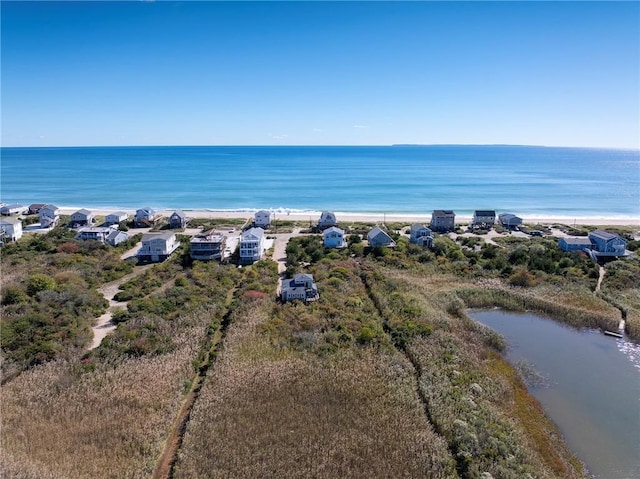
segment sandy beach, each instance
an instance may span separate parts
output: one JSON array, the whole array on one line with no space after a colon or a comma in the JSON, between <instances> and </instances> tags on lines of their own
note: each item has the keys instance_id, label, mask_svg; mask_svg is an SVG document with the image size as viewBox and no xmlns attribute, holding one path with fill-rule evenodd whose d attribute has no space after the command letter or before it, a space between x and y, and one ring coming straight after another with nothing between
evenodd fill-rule
<instances>
[{"instance_id":1,"label":"sandy beach","mask_svg":"<svg viewBox=\"0 0 640 479\"><path fill-rule=\"evenodd\" d=\"M634 218L576 217L578 218L542 216L522 216L524 224L554 224L604 226L630 226L640 228L640 217ZM390 213L348 213L336 211L336 217L339 222L369 222L373 223L398 222L410 224L415 223L428 223L431 218L431 211L422 215ZM241 218L248 219L254 216L255 211L219 211L208 209L183 209L189 218L234 219ZM300 212L274 211L272 216L278 220L301 221L309 221L316 222L320 215L319 211ZM125 211L131 216L135 215L136 209L126 208L122 209L112 208L87 208L96 215L104 216L115 211ZM70 215L81 207L60 207L61 214ZM456 216L456 224L468 224L471 220L471 216ZM169 217L175 210L156 210L163 216Z\"/></svg>"}]
</instances>

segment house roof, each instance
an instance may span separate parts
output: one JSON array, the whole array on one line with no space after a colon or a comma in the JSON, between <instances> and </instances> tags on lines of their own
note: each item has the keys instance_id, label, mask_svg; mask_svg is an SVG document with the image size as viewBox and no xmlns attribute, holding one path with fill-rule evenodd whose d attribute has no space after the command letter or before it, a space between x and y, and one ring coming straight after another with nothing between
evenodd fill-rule
<instances>
[{"instance_id":1,"label":"house roof","mask_svg":"<svg viewBox=\"0 0 640 479\"><path fill-rule=\"evenodd\" d=\"M594 236L608 241L617 237L617 235L604 231L600 230L596 230L589 233L589 236Z\"/></svg>"},{"instance_id":2,"label":"house roof","mask_svg":"<svg viewBox=\"0 0 640 479\"><path fill-rule=\"evenodd\" d=\"M87 216L92 214L92 212L86 209L81 209L73 213L75 216L75 214L79 214Z\"/></svg>"},{"instance_id":3,"label":"house roof","mask_svg":"<svg viewBox=\"0 0 640 479\"><path fill-rule=\"evenodd\" d=\"M117 216L119 217L124 216L128 216L128 213L124 211L118 211L111 213L106 216Z\"/></svg>"},{"instance_id":4,"label":"house roof","mask_svg":"<svg viewBox=\"0 0 640 479\"><path fill-rule=\"evenodd\" d=\"M448 217L455 216L455 215L454 211L450 210L434 210L433 212L433 216L438 217Z\"/></svg>"},{"instance_id":5,"label":"house roof","mask_svg":"<svg viewBox=\"0 0 640 479\"><path fill-rule=\"evenodd\" d=\"M499 218L502 220L506 220L517 219L521 220L521 218L511 213L503 213L499 215Z\"/></svg>"},{"instance_id":6,"label":"house roof","mask_svg":"<svg viewBox=\"0 0 640 479\"><path fill-rule=\"evenodd\" d=\"M333 226L329 228L325 230L324 229L323 236L333 232L340 233L344 235L345 231L335 226Z\"/></svg>"},{"instance_id":7,"label":"house roof","mask_svg":"<svg viewBox=\"0 0 640 479\"><path fill-rule=\"evenodd\" d=\"M141 241L143 242L147 241L151 241L155 239L160 239L169 240L175 238L175 234L171 232L160 232L158 233L147 233L143 235Z\"/></svg>"},{"instance_id":8,"label":"house roof","mask_svg":"<svg viewBox=\"0 0 640 479\"><path fill-rule=\"evenodd\" d=\"M255 216L262 215L266 215L270 216L272 214L269 211L265 210L260 210L255 213Z\"/></svg>"},{"instance_id":9,"label":"house roof","mask_svg":"<svg viewBox=\"0 0 640 479\"><path fill-rule=\"evenodd\" d=\"M4 217L0 218L0 224L4 223L5 224L9 224L13 225L22 224L22 223L19 219L15 218L7 217Z\"/></svg>"},{"instance_id":10,"label":"house roof","mask_svg":"<svg viewBox=\"0 0 640 479\"><path fill-rule=\"evenodd\" d=\"M116 229L112 229L111 233L110 233L107 235L107 239L113 239L117 238L121 234L127 236L125 237L129 237L127 233Z\"/></svg>"},{"instance_id":11,"label":"house roof","mask_svg":"<svg viewBox=\"0 0 640 479\"><path fill-rule=\"evenodd\" d=\"M390 241L388 242L393 242L392 238L384 231L379 227L377 226L368 232L367 236L369 240L370 240L377 237L381 235L383 235L384 239Z\"/></svg>"},{"instance_id":12,"label":"house roof","mask_svg":"<svg viewBox=\"0 0 640 479\"><path fill-rule=\"evenodd\" d=\"M149 207L144 207L142 208L141 208L136 211L136 215L139 213L144 213L150 215L155 215L156 211Z\"/></svg>"},{"instance_id":13,"label":"house roof","mask_svg":"<svg viewBox=\"0 0 640 479\"><path fill-rule=\"evenodd\" d=\"M182 211L181 210L177 210L173 212L171 216L177 216L183 219L186 218L186 214Z\"/></svg>"},{"instance_id":14,"label":"house roof","mask_svg":"<svg viewBox=\"0 0 640 479\"><path fill-rule=\"evenodd\" d=\"M476 210L474 213L475 216L494 216L495 218L495 210Z\"/></svg>"},{"instance_id":15,"label":"house roof","mask_svg":"<svg viewBox=\"0 0 640 479\"><path fill-rule=\"evenodd\" d=\"M114 231L114 229L109 227L87 227L83 228L80 228L78 231L79 235L81 233L107 233L113 231Z\"/></svg>"},{"instance_id":16,"label":"house roof","mask_svg":"<svg viewBox=\"0 0 640 479\"><path fill-rule=\"evenodd\" d=\"M221 243L224 241L225 237L219 233L215 233L214 230L208 230L208 231L200 233L192 237L190 241L192 243Z\"/></svg>"},{"instance_id":17,"label":"house roof","mask_svg":"<svg viewBox=\"0 0 640 479\"><path fill-rule=\"evenodd\" d=\"M418 223L413 223L415 224L412 224L410 229L412 232L421 230L426 229L430 230L429 228L422 224Z\"/></svg>"},{"instance_id":18,"label":"house roof","mask_svg":"<svg viewBox=\"0 0 640 479\"><path fill-rule=\"evenodd\" d=\"M249 240L253 238L259 239L263 237L264 235L264 230L261 228L257 227L253 227L243 232L242 235L241 240Z\"/></svg>"},{"instance_id":19,"label":"house roof","mask_svg":"<svg viewBox=\"0 0 640 479\"><path fill-rule=\"evenodd\" d=\"M318 221L323 222L332 221L336 221L336 218L334 213L329 211L324 211L321 213L320 220Z\"/></svg>"},{"instance_id":20,"label":"house roof","mask_svg":"<svg viewBox=\"0 0 640 479\"><path fill-rule=\"evenodd\" d=\"M18 208L24 208L26 207L20 204L11 204L9 205L5 205L1 207L4 211L5 209L8 210Z\"/></svg>"},{"instance_id":21,"label":"house roof","mask_svg":"<svg viewBox=\"0 0 640 479\"><path fill-rule=\"evenodd\" d=\"M40 209L48 209L56 211L60 210L59 209L58 207L52 204L47 204Z\"/></svg>"},{"instance_id":22,"label":"house roof","mask_svg":"<svg viewBox=\"0 0 640 479\"><path fill-rule=\"evenodd\" d=\"M294 278L295 282L304 282L309 281L313 282L313 277L311 274L305 273L299 273L295 275L294 274Z\"/></svg>"},{"instance_id":23,"label":"house roof","mask_svg":"<svg viewBox=\"0 0 640 479\"><path fill-rule=\"evenodd\" d=\"M592 244L588 237L565 237L564 238L560 238L560 241L564 241L566 244L577 245L590 245Z\"/></svg>"}]
</instances>

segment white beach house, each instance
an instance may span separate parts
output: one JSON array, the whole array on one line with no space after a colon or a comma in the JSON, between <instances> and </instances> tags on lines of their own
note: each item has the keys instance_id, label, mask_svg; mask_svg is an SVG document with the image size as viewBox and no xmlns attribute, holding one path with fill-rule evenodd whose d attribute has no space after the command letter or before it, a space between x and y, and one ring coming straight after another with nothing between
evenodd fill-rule
<instances>
[{"instance_id":1,"label":"white beach house","mask_svg":"<svg viewBox=\"0 0 640 479\"><path fill-rule=\"evenodd\" d=\"M222 260L224 257L224 252L226 241L226 237L220 234L215 233L213 229L193 236L190 241L190 257L195 260Z\"/></svg>"},{"instance_id":2,"label":"white beach house","mask_svg":"<svg viewBox=\"0 0 640 479\"><path fill-rule=\"evenodd\" d=\"M260 260L263 257L265 240L264 230L260 228L255 227L243 232L240 239L240 247L239 260L241 264L250 264Z\"/></svg>"},{"instance_id":3,"label":"white beach house","mask_svg":"<svg viewBox=\"0 0 640 479\"><path fill-rule=\"evenodd\" d=\"M128 213L123 211L117 211L105 216L105 225L109 225L118 224L123 221L126 221L129 217Z\"/></svg>"},{"instance_id":4,"label":"white beach house","mask_svg":"<svg viewBox=\"0 0 640 479\"><path fill-rule=\"evenodd\" d=\"M185 228L187 224L188 220L187 216L184 212L180 210L175 210L169 218L169 227L173 229L180 228Z\"/></svg>"},{"instance_id":5,"label":"white beach house","mask_svg":"<svg viewBox=\"0 0 640 479\"><path fill-rule=\"evenodd\" d=\"M329 211L323 211L317 224L317 229L323 230L333 226L337 226L338 222L334 213Z\"/></svg>"},{"instance_id":6,"label":"white beach house","mask_svg":"<svg viewBox=\"0 0 640 479\"><path fill-rule=\"evenodd\" d=\"M498 218L501 225L507 228L515 228L523 224L523 219L511 213L501 213Z\"/></svg>"},{"instance_id":7,"label":"white beach house","mask_svg":"<svg viewBox=\"0 0 640 479\"><path fill-rule=\"evenodd\" d=\"M28 213L29 208L20 204L11 204L9 205L5 205L0 208L0 214L4 216L15 216Z\"/></svg>"},{"instance_id":8,"label":"white beach house","mask_svg":"<svg viewBox=\"0 0 640 479\"><path fill-rule=\"evenodd\" d=\"M323 238L323 246L331 248L342 248L346 247L345 235L345 231L337 227L333 226L326 229L322 234Z\"/></svg>"},{"instance_id":9,"label":"white beach house","mask_svg":"<svg viewBox=\"0 0 640 479\"><path fill-rule=\"evenodd\" d=\"M281 298L283 302L298 300L308 302L317 300L319 296L317 285L315 284L313 276L309 274L296 274L293 279L283 280L281 291Z\"/></svg>"},{"instance_id":10,"label":"white beach house","mask_svg":"<svg viewBox=\"0 0 640 479\"><path fill-rule=\"evenodd\" d=\"M395 247L396 245L392 238L384 231L376 225L367 235L367 239L370 247L374 247L378 246L391 247Z\"/></svg>"},{"instance_id":11,"label":"white beach house","mask_svg":"<svg viewBox=\"0 0 640 479\"><path fill-rule=\"evenodd\" d=\"M142 236L141 241L142 245L137 255L140 261L148 261L155 262L162 261L169 257L181 244L176 239L176 235L171 232L163 232L161 233L148 233Z\"/></svg>"},{"instance_id":12,"label":"white beach house","mask_svg":"<svg viewBox=\"0 0 640 479\"><path fill-rule=\"evenodd\" d=\"M254 216L254 226L266 229L270 227L271 213L265 210L261 210L256 212Z\"/></svg>"},{"instance_id":13,"label":"white beach house","mask_svg":"<svg viewBox=\"0 0 640 479\"><path fill-rule=\"evenodd\" d=\"M455 215L454 211L450 210L433 210L430 225L431 230L437 232L450 232L455 230Z\"/></svg>"},{"instance_id":14,"label":"white beach house","mask_svg":"<svg viewBox=\"0 0 640 479\"><path fill-rule=\"evenodd\" d=\"M86 209L81 209L71 214L70 221L73 226L87 226L93 224L94 220L94 216L92 212Z\"/></svg>"},{"instance_id":15,"label":"white beach house","mask_svg":"<svg viewBox=\"0 0 640 479\"><path fill-rule=\"evenodd\" d=\"M432 233L431 229L422 224L416 223L411 225L410 230L410 243L419 244L419 245L428 247L432 246L433 240Z\"/></svg>"},{"instance_id":16,"label":"white beach house","mask_svg":"<svg viewBox=\"0 0 640 479\"><path fill-rule=\"evenodd\" d=\"M18 218L0 218L0 241L3 242L16 241L21 238L23 234L22 223Z\"/></svg>"},{"instance_id":17,"label":"white beach house","mask_svg":"<svg viewBox=\"0 0 640 479\"><path fill-rule=\"evenodd\" d=\"M137 210L135 214L134 220L136 227L149 227L153 226L159 217L158 213L153 209L149 207L145 207Z\"/></svg>"},{"instance_id":18,"label":"white beach house","mask_svg":"<svg viewBox=\"0 0 640 479\"><path fill-rule=\"evenodd\" d=\"M39 209L38 215L39 213L40 224L42 228L51 228L57 225L60 219L60 210L56 205L48 204Z\"/></svg>"}]
</instances>

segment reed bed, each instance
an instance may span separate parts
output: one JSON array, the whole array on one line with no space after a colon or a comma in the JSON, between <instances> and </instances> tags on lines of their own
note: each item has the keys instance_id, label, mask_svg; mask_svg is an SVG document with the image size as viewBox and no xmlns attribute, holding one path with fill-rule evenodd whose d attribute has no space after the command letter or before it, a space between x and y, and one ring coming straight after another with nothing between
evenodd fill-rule
<instances>
[{"instance_id":1,"label":"reed bed","mask_svg":"<svg viewBox=\"0 0 640 479\"><path fill-rule=\"evenodd\" d=\"M174 332L173 343L175 347L167 354L136 357L111 357L84 365L76 361L54 361L28 370L2 388L1 475L6 477L76 479L87 478L146 478L150 476L172 420L181 403L185 388L193 376L193 363L214 313L202 310L189 316Z\"/></svg>"},{"instance_id":2,"label":"reed bed","mask_svg":"<svg viewBox=\"0 0 640 479\"><path fill-rule=\"evenodd\" d=\"M457 461L458 472L465 478L489 477L518 479L523 477L548 478L585 478L580 464L566 449L555 427L547 420L541 407L530 397L510 366L502 361L497 353L491 352L470 334L452 333L439 330L427 337L416 338L408 347L408 353L420 371L420 387L426 399L431 419L437 429L448 441ZM489 360L500 361L505 370L498 374L492 373L488 365Z\"/></svg>"},{"instance_id":3,"label":"reed bed","mask_svg":"<svg viewBox=\"0 0 640 479\"><path fill-rule=\"evenodd\" d=\"M403 356L370 348L344 349L325 357L272 345L272 339L264 336L260 326L273 313L269 299L263 299L236 312L228 332L224 348L212 375L208 377L192 414L175 472L175 478L260 477L405 477L452 478L457 476L445 442L433 431L425 416L416 391L412 367Z\"/></svg>"}]
</instances>

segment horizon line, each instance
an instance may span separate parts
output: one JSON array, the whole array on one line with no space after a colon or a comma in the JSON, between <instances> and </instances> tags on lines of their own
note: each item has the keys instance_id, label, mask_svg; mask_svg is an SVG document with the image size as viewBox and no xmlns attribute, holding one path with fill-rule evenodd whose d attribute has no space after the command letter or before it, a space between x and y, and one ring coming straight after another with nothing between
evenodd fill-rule
<instances>
[{"instance_id":1,"label":"horizon line","mask_svg":"<svg viewBox=\"0 0 640 479\"><path fill-rule=\"evenodd\" d=\"M470 147L525 147L548 148L571 148L621 150L640 151L640 145L635 147L627 146L607 146L563 145L526 144L512 143L393 143L391 144L287 144L172 144L145 144L135 145L136 144L109 145L0 145L0 148L148 148L171 147L232 147L236 148L241 147L251 148L306 147L318 148L327 147L421 147L443 146Z\"/></svg>"}]
</instances>

